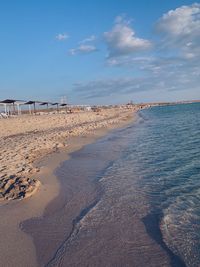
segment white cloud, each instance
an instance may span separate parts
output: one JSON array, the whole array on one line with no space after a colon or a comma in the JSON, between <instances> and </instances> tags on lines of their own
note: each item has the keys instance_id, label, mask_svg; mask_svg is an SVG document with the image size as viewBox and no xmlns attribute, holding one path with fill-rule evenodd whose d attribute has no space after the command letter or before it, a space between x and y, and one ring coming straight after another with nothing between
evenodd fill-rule
<instances>
[{"instance_id":1,"label":"white cloud","mask_svg":"<svg viewBox=\"0 0 200 267\"><path fill-rule=\"evenodd\" d=\"M56 35L56 39L60 41L63 41L69 38L69 35L65 33L60 33Z\"/></svg>"},{"instance_id":2,"label":"white cloud","mask_svg":"<svg viewBox=\"0 0 200 267\"><path fill-rule=\"evenodd\" d=\"M104 97L110 97L110 101L114 96L119 98L132 95L134 99L135 94L143 92L148 91L150 96L156 97L155 92L162 94L163 99L169 95L169 92L174 92L189 91L199 90L200 77L199 75L200 71L198 67L184 65L182 66L173 66L173 59L171 59L171 63L166 64L165 62L153 62L151 66L147 66L149 72L140 76L132 77L126 77L122 76L117 78L107 78L99 80L94 80L86 82L80 82L73 85L73 92L83 99L98 99ZM148 94L146 94L146 95L148 99ZM156 63L159 65L157 67Z\"/></svg>"},{"instance_id":3,"label":"white cloud","mask_svg":"<svg viewBox=\"0 0 200 267\"><path fill-rule=\"evenodd\" d=\"M143 57L135 56L125 56L121 57L116 57L108 58L107 61L108 66L125 66L133 68L135 67L139 67L140 65L144 66L144 65L148 64L154 60L154 58L150 56Z\"/></svg>"},{"instance_id":4,"label":"white cloud","mask_svg":"<svg viewBox=\"0 0 200 267\"><path fill-rule=\"evenodd\" d=\"M88 37L79 42L79 46L75 48L70 49L69 52L72 56L79 54L87 54L92 53L97 51L97 49L95 45L90 43L96 40L96 36L94 35L92 35Z\"/></svg>"},{"instance_id":5,"label":"white cloud","mask_svg":"<svg viewBox=\"0 0 200 267\"><path fill-rule=\"evenodd\" d=\"M161 35L156 36L154 45L148 40L137 37L131 26L131 21L126 21L120 16L116 18L113 28L108 32L104 33L104 37L108 50L108 56L106 59L108 66L113 67L128 68L129 77L108 78L73 84L73 92L82 98L87 100L100 99L115 99L115 96L121 99L126 97L135 96L148 91L150 96L146 93L147 99L156 97L160 94L164 101L171 94L173 100L174 97L181 98L184 96L194 98L198 98L200 90L200 69L199 65L200 55L200 4L194 4L189 6L183 6L164 14L156 24L157 29ZM91 49L87 47L87 41L77 48L71 50L71 54L84 53L97 48Z\"/></svg>"},{"instance_id":6,"label":"white cloud","mask_svg":"<svg viewBox=\"0 0 200 267\"><path fill-rule=\"evenodd\" d=\"M94 35L92 35L86 38L81 41L80 40L80 44L83 44L94 41L96 40L96 36Z\"/></svg>"},{"instance_id":7,"label":"white cloud","mask_svg":"<svg viewBox=\"0 0 200 267\"><path fill-rule=\"evenodd\" d=\"M135 52L145 50L150 48L152 44L149 40L144 39L136 37L134 30L132 29L130 25L130 21L125 21L122 17L118 16L115 21L115 24L111 31L107 32L104 33L105 40L107 45L109 54L108 57L116 57L120 56L129 55Z\"/></svg>"},{"instance_id":8,"label":"white cloud","mask_svg":"<svg viewBox=\"0 0 200 267\"><path fill-rule=\"evenodd\" d=\"M81 96L87 99L97 97L113 96L119 94L123 94L127 92L134 91L140 91L141 89L139 85L140 81L140 79L136 78L124 77L121 77L117 78L109 79L95 80L81 83L81 82L73 84L73 90L79 94Z\"/></svg>"},{"instance_id":9,"label":"white cloud","mask_svg":"<svg viewBox=\"0 0 200 267\"><path fill-rule=\"evenodd\" d=\"M200 32L200 4L193 4L189 6L183 6L176 9L175 10L171 10L167 13L163 15L161 19L159 20L157 25L158 29L167 33L173 36L195 35L199 36Z\"/></svg>"},{"instance_id":10,"label":"white cloud","mask_svg":"<svg viewBox=\"0 0 200 267\"><path fill-rule=\"evenodd\" d=\"M156 27L159 32L163 34L163 38L162 47L167 48L171 48L171 49L175 48L179 50L179 54L180 54L187 59L191 59L200 56L200 4L195 3L189 6L182 6L174 10L171 10L162 16L158 22L157 21Z\"/></svg>"},{"instance_id":11,"label":"white cloud","mask_svg":"<svg viewBox=\"0 0 200 267\"><path fill-rule=\"evenodd\" d=\"M68 52L72 55L81 54L88 54L94 52L98 51L97 50L97 48L93 45L87 45L83 44L78 47L73 49L68 50L70 51Z\"/></svg>"}]
</instances>

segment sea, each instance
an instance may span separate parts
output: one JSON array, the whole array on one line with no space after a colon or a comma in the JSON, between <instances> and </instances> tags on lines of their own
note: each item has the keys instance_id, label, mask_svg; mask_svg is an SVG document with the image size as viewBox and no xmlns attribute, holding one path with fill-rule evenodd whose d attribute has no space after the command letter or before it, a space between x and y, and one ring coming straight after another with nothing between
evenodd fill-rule
<instances>
[{"instance_id":1,"label":"sea","mask_svg":"<svg viewBox=\"0 0 200 267\"><path fill-rule=\"evenodd\" d=\"M158 217L158 224L164 242L168 248L184 262L186 266L200 266L200 103L195 103L191 104L179 105L151 108L140 113L141 118L141 124L135 128L137 140L134 138L132 145L135 149L135 153L131 153L128 157L137 170L140 174L141 178L138 184L142 192L148 200L150 205L150 214Z\"/></svg>"},{"instance_id":2,"label":"sea","mask_svg":"<svg viewBox=\"0 0 200 267\"><path fill-rule=\"evenodd\" d=\"M153 107L139 111L135 122L121 129L115 130L108 135L72 154L71 159L65 162L56 170L56 175L60 178L62 188L58 202L59 210L55 204L53 209L49 208L45 215L39 220L25 222L23 227L27 233L31 234L38 248L37 253L42 266L148 266L200 267L200 103L174 105ZM44 240L49 244L56 240L58 247L50 250L50 256L42 259L44 244L39 246L40 241L37 236L41 231ZM66 235L65 223L67 219L65 215L72 206L76 210L73 214L71 221L72 226ZM56 239L56 231L46 231L47 225L56 221L57 229L63 229ZM93 196L85 199L82 195ZM77 201L81 202L77 209Z\"/></svg>"}]
</instances>

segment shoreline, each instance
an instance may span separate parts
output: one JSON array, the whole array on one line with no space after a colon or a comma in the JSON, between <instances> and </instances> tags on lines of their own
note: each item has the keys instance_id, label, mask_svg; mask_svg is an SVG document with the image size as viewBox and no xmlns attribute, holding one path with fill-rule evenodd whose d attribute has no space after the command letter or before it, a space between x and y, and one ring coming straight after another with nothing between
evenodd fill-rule
<instances>
[{"instance_id":1,"label":"shoreline","mask_svg":"<svg viewBox=\"0 0 200 267\"><path fill-rule=\"evenodd\" d=\"M119 142L116 138L117 129L104 137L83 147L79 150L71 153L69 160L63 162L57 170L56 174L62 187L58 195L52 202L48 204L42 217L38 218L33 218L22 223L21 228L32 237L37 251L39 266L106 266L108 249L101 248L101 244L109 244L109 240L112 240L115 249L118 246L118 240L113 240L112 231L112 226L110 229L110 223L106 224L103 222L107 212L102 201L105 197L104 190L101 185L101 177L104 177L104 173L114 161L118 158L120 151L115 149L108 153L110 148ZM117 262L121 263L126 262L127 266L134 266L141 265L145 262L152 266L171 266L172 260L168 251L155 239L151 236L150 230L144 222L137 213L139 208L137 204L130 209L123 210L123 203L121 212L124 214L123 218L120 217L119 221L114 219L114 236L123 231L123 240L120 244L125 242L125 246L119 254L119 258L116 256L110 258L108 266L116 266L111 264ZM86 237L80 236L76 238L80 229L84 229L85 221L91 217L90 211L98 209L99 204L101 206L102 214L101 219L102 225L97 230L94 226L94 222L89 220L88 228L86 232ZM92 242L92 236L95 238L92 246L88 250L87 236ZM95 251L95 240L98 240L100 247ZM123 146L127 144L127 140L122 138L120 142L123 141ZM112 192L110 192L111 198L111 206L116 204L112 200ZM130 255L126 254L129 249L133 251ZM103 265L99 265L98 259L102 261ZM94 260L88 258L88 253ZM96 262L94 255L98 255ZM79 237L82 241L79 246ZM94 153L100 149L100 153ZM144 253L142 259L140 253ZM123 127L122 131L128 127ZM65 174L69 172L70 176ZM120 210L120 206L116 209ZM140 246L142 250L138 250ZM106 150L106 155L103 154ZM98 161L100 159L100 166ZM104 237L102 241L101 236Z\"/></svg>"},{"instance_id":2,"label":"shoreline","mask_svg":"<svg viewBox=\"0 0 200 267\"><path fill-rule=\"evenodd\" d=\"M93 142L116 128L122 128L134 121L136 115L132 111L132 116L127 118L119 124L113 124L106 128L103 128L96 130L88 135L84 135L80 137L70 137L70 145L66 148L60 151L54 152L45 156L37 162L34 163L34 166L39 167L41 170L36 177L42 177L40 180L41 184L37 191L37 193L28 198L22 200L9 201L1 202L0 209L0 215L3 219L0 224L2 244L0 248L2 261L7 266L27 266L38 266L36 258L35 249L32 238L20 230L19 224L24 221L34 217L41 217L46 207L58 194L60 189L60 185L58 180L54 173L54 171L61 163L69 158L69 154L80 149L84 146Z\"/></svg>"},{"instance_id":3,"label":"shoreline","mask_svg":"<svg viewBox=\"0 0 200 267\"><path fill-rule=\"evenodd\" d=\"M21 199L29 197L38 190L39 184L35 178L40 171L40 169L33 163L40 159L58 151L68 150L68 146L70 145L70 138L80 136L93 135L93 132L100 129L108 129L117 127L117 124L123 124L123 121L127 121L132 113L136 112L140 108L123 109L115 108L109 110L103 109L97 112L86 112L70 114L59 114L40 116L18 117L6 120L0 121L0 142L3 152L0 158L0 203L5 200Z\"/></svg>"}]
</instances>

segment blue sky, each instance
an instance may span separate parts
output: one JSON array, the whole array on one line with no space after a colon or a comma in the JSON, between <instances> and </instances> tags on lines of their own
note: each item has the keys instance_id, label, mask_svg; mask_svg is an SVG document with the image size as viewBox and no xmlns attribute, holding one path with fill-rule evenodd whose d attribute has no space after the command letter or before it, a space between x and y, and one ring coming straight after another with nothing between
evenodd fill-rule
<instances>
[{"instance_id":1,"label":"blue sky","mask_svg":"<svg viewBox=\"0 0 200 267\"><path fill-rule=\"evenodd\" d=\"M173 0L142 0L138 1L130 0L93 0L27 1L23 0L13 1L0 1L0 98L32 99L58 101L62 95L66 95L69 102L79 104L102 104L123 103L131 100L135 102L167 101L200 99L200 2Z\"/></svg>"}]
</instances>

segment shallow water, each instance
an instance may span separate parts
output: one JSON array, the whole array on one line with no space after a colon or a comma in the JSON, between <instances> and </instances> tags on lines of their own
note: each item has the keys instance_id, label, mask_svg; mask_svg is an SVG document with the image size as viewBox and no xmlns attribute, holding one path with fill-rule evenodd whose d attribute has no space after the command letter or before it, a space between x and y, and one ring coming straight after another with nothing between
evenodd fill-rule
<instances>
[{"instance_id":1,"label":"shallow water","mask_svg":"<svg viewBox=\"0 0 200 267\"><path fill-rule=\"evenodd\" d=\"M162 107L156 107L141 111L137 122L124 129L115 131L95 143L87 146L72 155L70 160L66 161L56 172L62 186L60 194L47 208L43 217L34 219L24 222L22 226L23 230L32 235L37 251L38 259L40 266L175 266L200 266L200 167L199 163L200 149L200 104L190 104Z\"/></svg>"},{"instance_id":2,"label":"shallow water","mask_svg":"<svg viewBox=\"0 0 200 267\"><path fill-rule=\"evenodd\" d=\"M155 108L147 111L142 114L147 121L145 125L145 133L140 137L147 141L144 148L136 152L139 156L137 160L142 177L140 183L141 189L147 198L151 206L151 212L159 218L160 226L165 244L189 266L200 266L200 104L191 104L187 105L183 105ZM140 138L138 143L144 143Z\"/></svg>"}]
</instances>

